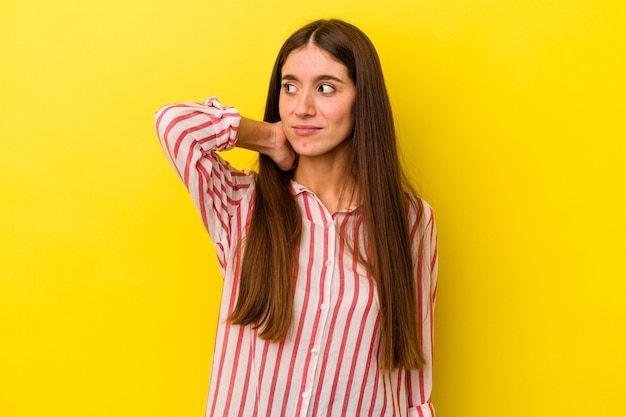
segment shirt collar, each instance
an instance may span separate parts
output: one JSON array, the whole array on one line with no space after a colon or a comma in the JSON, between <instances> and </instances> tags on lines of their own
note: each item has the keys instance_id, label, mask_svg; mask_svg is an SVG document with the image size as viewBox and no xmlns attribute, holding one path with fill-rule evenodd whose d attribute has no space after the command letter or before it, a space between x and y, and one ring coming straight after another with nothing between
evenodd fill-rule
<instances>
[{"instance_id":1,"label":"shirt collar","mask_svg":"<svg viewBox=\"0 0 626 417\"><path fill-rule=\"evenodd\" d=\"M308 188L292 179L291 182L291 191L294 196L297 195L307 192L312 193Z\"/></svg>"},{"instance_id":2,"label":"shirt collar","mask_svg":"<svg viewBox=\"0 0 626 417\"><path fill-rule=\"evenodd\" d=\"M296 196L300 195L304 193L308 193L318 198L315 194L305 186L299 183L292 179L291 182L291 189L292 195ZM349 213L353 212L361 207L360 205L356 205L345 209L339 210L335 213Z\"/></svg>"}]
</instances>

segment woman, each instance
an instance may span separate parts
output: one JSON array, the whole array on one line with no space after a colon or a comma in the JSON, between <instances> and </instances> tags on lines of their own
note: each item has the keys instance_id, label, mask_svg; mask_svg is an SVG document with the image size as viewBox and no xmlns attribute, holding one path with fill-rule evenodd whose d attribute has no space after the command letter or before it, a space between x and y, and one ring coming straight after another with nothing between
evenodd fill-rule
<instances>
[{"instance_id":1,"label":"woman","mask_svg":"<svg viewBox=\"0 0 626 417\"><path fill-rule=\"evenodd\" d=\"M429 401L432 380L433 320L437 265L436 234L432 209L411 190L400 169L393 120L378 56L368 37L355 27L340 20L320 20L302 27L284 43L273 69L263 122L242 117L235 108L221 105L215 97L201 104L185 103L165 106L156 114L156 128L166 155L190 192L216 248L224 283L206 416L434 416L434 410ZM236 170L215 153L238 146L259 152L258 173Z\"/></svg>"}]
</instances>

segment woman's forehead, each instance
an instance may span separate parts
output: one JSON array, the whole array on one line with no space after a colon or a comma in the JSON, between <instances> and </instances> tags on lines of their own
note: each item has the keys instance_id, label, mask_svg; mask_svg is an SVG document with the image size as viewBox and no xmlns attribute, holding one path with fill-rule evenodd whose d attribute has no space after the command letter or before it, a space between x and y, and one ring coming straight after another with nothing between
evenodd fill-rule
<instances>
[{"instance_id":1,"label":"woman's forehead","mask_svg":"<svg viewBox=\"0 0 626 417\"><path fill-rule=\"evenodd\" d=\"M282 68L282 77L289 76L295 77L307 75L313 75L318 76L321 74L327 74L338 78L342 78L348 76L348 70L346 66L328 52L313 44L309 43L303 47L297 49L291 52L287 57Z\"/></svg>"}]
</instances>

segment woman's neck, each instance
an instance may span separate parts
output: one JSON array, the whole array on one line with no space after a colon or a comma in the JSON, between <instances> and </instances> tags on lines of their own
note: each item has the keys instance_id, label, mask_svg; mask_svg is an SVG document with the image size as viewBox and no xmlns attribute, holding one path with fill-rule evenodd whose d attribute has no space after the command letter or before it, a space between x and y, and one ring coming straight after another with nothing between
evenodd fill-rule
<instances>
[{"instance_id":1,"label":"woman's neck","mask_svg":"<svg viewBox=\"0 0 626 417\"><path fill-rule=\"evenodd\" d=\"M340 160L336 158L331 160L321 157L309 158L301 156L293 177L295 181L305 186L317 196L330 213L349 208L355 205L359 204L358 196L359 196L356 179L350 170L351 164L346 160Z\"/></svg>"}]
</instances>

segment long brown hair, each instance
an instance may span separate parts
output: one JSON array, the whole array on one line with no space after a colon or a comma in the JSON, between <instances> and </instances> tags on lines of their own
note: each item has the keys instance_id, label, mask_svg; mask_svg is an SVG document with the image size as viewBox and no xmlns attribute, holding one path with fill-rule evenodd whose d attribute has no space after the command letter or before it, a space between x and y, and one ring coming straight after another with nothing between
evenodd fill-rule
<instances>
[{"instance_id":1,"label":"long brown hair","mask_svg":"<svg viewBox=\"0 0 626 417\"><path fill-rule=\"evenodd\" d=\"M411 188L402 171L398 157L393 117L380 63L375 48L367 36L353 25L335 19L312 22L294 33L282 46L274 65L266 104L264 120L272 123L280 120L279 101L283 64L292 52L310 43L326 51L346 66L356 88L355 111L355 123L352 141L352 168L360 194L369 247L366 265L376 283L380 305L381 369L399 368L418 369L425 364L418 329L414 276L411 249L407 201L411 202L421 216L420 207ZM247 235L241 269L238 300L229 320L235 324L252 325L259 329L259 337L276 342L285 338L292 321L294 282L294 271L301 234L301 215L290 188L293 171L283 171L266 155L260 153L254 207Z\"/></svg>"}]
</instances>

